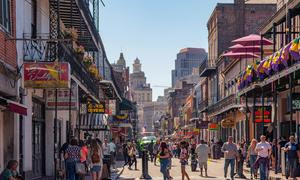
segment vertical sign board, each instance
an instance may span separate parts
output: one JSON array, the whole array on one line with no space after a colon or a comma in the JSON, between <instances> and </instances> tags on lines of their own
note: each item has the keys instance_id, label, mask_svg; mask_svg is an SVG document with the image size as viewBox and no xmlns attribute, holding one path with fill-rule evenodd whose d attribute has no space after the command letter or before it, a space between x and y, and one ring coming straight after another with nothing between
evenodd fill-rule
<instances>
[{"instance_id":1,"label":"vertical sign board","mask_svg":"<svg viewBox=\"0 0 300 180\"><path fill-rule=\"evenodd\" d=\"M295 110L299 111L300 109L300 93L293 93L292 96L292 106L293 110Z\"/></svg>"},{"instance_id":2,"label":"vertical sign board","mask_svg":"<svg viewBox=\"0 0 300 180\"><path fill-rule=\"evenodd\" d=\"M70 97L70 90L68 89L58 89L57 107L58 110L69 110L70 107L72 111L73 110L78 110L78 85L74 82L72 82L71 85L71 100ZM47 95L46 102L46 108L49 110L54 110L55 108L55 89L46 89L46 97Z\"/></svg>"},{"instance_id":3,"label":"vertical sign board","mask_svg":"<svg viewBox=\"0 0 300 180\"><path fill-rule=\"evenodd\" d=\"M70 67L69 63L61 62L25 62L24 65L24 86L28 88L70 88L71 78L70 71Z\"/></svg>"},{"instance_id":4,"label":"vertical sign board","mask_svg":"<svg viewBox=\"0 0 300 180\"><path fill-rule=\"evenodd\" d=\"M106 100L105 103L105 114L112 115L116 115L116 100Z\"/></svg>"},{"instance_id":5,"label":"vertical sign board","mask_svg":"<svg viewBox=\"0 0 300 180\"><path fill-rule=\"evenodd\" d=\"M261 123L263 122L262 118L264 119L264 123L271 123L271 110L272 110L271 106L263 106L265 107L260 106L259 107L255 107L255 123Z\"/></svg>"}]
</instances>

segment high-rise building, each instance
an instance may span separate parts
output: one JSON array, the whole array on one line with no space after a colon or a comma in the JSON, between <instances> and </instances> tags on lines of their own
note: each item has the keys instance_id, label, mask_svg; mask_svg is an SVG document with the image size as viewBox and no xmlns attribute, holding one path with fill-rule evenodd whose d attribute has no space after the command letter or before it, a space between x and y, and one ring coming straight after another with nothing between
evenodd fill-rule
<instances>
[{"instance_id":1,"label":"high-rise building","mask_svg":"<svg viewBox=\"0 0 300 180\"><path fill-rule=\"evenodd\" d=\"M172 87L174 87L176 83L176 81L183 77L187 76L192 74L193 70L193 68L198 68L201 64L207 57L207 55L206 51L202 48L183 48L185 49L181 49L179 53L178 52L177 57L175 61L175 68L176 69L172 70Z\"/></svg>"}]
</instances>

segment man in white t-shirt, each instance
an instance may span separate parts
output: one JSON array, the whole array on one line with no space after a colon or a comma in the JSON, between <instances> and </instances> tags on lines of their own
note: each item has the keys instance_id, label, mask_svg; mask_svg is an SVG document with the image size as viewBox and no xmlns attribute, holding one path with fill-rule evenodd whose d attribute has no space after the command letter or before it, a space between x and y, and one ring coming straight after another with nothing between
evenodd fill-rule
<instances>
[{"instance_id":1,"label":"man in white t-shirt","mask_svg":"<svg viewBox=\"0 0 300 180\"><path fill-rule=\"evenodd\" d=\"M271 145L267 142L266 141L266 136L262 135L260 138L261 141L257 144L255 150L258 154L258 163L260 170L260 179L263 180L267 180L267 170L269 162L269 160L271 153Z\"/></svg>"}]
</instances>

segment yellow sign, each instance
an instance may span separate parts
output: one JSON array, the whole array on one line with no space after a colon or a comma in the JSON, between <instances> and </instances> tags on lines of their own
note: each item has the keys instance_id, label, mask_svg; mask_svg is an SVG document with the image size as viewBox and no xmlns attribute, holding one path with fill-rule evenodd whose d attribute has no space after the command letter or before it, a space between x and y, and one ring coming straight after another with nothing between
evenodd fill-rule
<instances>
[{"instance_id":1,"label":"yellow sign","mask_svg":"<svg viewBox=\"0 0 300 180\"><path fill-rule=\"evenodd\" d=\"M95 113L104 114L105 112L105 102L100 102L99 104L93 103L88 103L88 107L87 110L88 108L88 113Z\"/></svg>"}]
</instances>

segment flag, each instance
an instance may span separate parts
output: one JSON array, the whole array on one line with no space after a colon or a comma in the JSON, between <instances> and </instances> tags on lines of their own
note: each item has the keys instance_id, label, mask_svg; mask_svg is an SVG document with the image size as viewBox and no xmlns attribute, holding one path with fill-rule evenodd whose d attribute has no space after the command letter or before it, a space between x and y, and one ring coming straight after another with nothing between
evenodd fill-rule
<instances>
[{"instance_id":1,"label":"flag","mask_svg":"<svg viewBox=\"0 0 300 180\"><path fill-rule=\"evenodd\" d=\"M300 60L300 53L299 55L300 51L300 37L297 38L293 40L291 45L290 48L290 53L292 57L296 60Z\"/></svg>"}]
</instances>

